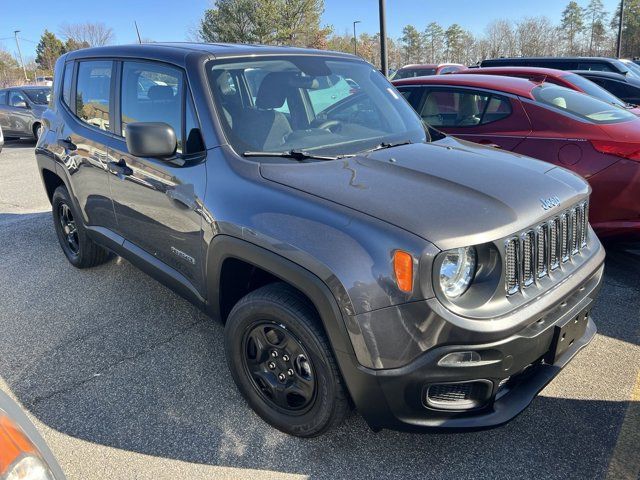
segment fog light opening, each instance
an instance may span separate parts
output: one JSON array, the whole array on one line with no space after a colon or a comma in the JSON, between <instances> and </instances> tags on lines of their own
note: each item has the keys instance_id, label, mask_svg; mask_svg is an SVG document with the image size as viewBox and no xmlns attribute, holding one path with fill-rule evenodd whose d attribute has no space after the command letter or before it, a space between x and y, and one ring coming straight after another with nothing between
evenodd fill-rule
<instances>
[{"instance_id":1,"label":"fog light opening","mask_svg":"<svg viewBox=\"0 0 640 480\"><path fill-rule=\"evenodd\" d=\"M482 358L479 352L475 351L462 351L458 352L454 352L444 355L438 362L438 366L455 367L476 366L482 363Z\"/></svg>"}]
</instances>

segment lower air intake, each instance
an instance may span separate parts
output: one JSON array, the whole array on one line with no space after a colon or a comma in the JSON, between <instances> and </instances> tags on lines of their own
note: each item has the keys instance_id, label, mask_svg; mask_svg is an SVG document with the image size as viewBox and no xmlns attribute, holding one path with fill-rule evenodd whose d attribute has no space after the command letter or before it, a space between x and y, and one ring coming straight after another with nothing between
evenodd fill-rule
<instances>
[{"instance_id":1,"label":"lower air intake","mask_svg":"<svg viewBox=\"0 0 640 480\"><path fill-rule=\"evenodd\" d=\"M484 404L490 396L492 384L489 380L479 380L461 383L437 384L430 385L427 389L425 397L426 405L432 408L450 410L466 410L478 408Z\"/></svg>"}]
</instances>

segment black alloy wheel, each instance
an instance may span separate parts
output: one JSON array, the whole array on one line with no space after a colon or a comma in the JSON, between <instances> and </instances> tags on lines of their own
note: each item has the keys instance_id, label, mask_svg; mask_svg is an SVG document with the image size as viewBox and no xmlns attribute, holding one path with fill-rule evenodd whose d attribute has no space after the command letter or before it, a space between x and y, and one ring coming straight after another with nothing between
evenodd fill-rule
<instances>
[{"instance_id":1,"label":"black alloy wheel","mask_svg":"<svg viewBox=\"0 0 640 480\"><path fill-rule=\"evenodd\" d=\"M246 372L251 379L254 387L262 396L264 400L282 412L295 415L305 413L313 402L316 394L316 382L310 357L296 337L283 326L272 322L264 321L256 324L247 330L243 343L243 364Z\"/></svg>"}]
</instances>

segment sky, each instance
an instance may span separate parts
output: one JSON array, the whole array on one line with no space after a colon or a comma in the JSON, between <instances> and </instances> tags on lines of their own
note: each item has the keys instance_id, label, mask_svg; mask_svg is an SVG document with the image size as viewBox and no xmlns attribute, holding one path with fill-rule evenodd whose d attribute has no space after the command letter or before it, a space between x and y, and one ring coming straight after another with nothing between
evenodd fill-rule
<instances>
[{"instance_id":1,"label":"sky","mask_svg":"<svg viewBox=\"0 0 640 480\"><path fill-rule=\"evenodd\" d=\"M7 0L0 15L0 47L5 47L12 53L17 52L13 32L19 30L20 44L25 60L35 57L35 47L45 28L58 34L62 24L100 21L113 28L115 33L115 43L122 44L136 42L136 37L133 21L137 21L143 38L158 41L186 41L188 31L196 27L205 9L212 5L212 0L58 0L53 3L49 0L31 0L27 9L19 2ZM486 25L494 19L505 18L516 20L526 16L546 15L556 23L569 0L386 0L388 35L393 38L399 37L404 26L411 23L422 31L429 22L435 21L445 26L455 22L476 34L482 33ZM322 21L323 25L332 25L336 33L352 32L352 22L359 19L358 34L363 32L376 33L379 27L378 12L378 0L325 0L325 11ZM620 0L603 0L607 10L613 12ZM584 7L589 0L577 0Z\"/></svg>"}]
</instances>

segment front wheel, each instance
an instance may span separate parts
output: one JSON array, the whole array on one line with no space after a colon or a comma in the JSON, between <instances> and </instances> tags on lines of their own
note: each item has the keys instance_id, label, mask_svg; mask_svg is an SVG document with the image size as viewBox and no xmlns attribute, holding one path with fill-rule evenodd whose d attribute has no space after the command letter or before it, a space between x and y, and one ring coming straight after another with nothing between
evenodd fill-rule
<instances>
[{"instance_id":1,"label":"front wheel","mask_svg":"<svg viewBox=\"0 0 640 480\"><path fill-rule=\"evenodd\" d=\"M327 339L319 326L319 319L311 304L299 291L283 283L274 283L253 291L240 300L230 314L225 327L225 347L228 364L235 382L248 403L266 422L286 433L302 437L311 437L319 435L341 423L349 409L349 404L336 363Z\"/></svg>"}]
</instances>

